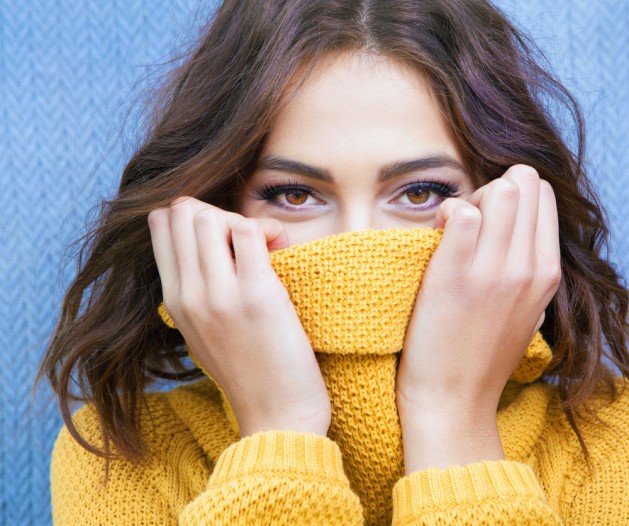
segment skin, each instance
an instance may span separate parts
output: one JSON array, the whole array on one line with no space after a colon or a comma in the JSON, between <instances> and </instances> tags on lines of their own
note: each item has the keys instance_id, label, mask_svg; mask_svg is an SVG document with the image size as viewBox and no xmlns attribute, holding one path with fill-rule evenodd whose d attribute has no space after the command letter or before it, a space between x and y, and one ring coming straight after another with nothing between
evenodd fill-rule
<instances>
[{"instance_id":1,"label":"skin","mask_svg":"<svg viewBox=\"0 0 629 526\"><path fill-rule=\"evenodd\" d=\"M421 74L391 59L365 54L340 54L321 59L311 75L283 107L265 143L256 170L235 205L236 212L227 212L187 196L178 199L168 208L153 210L148 218L166 306L196 357L224 389L239 422L242 436L273 429L327 434L331 416L328 394L314 355L286 291L270 266L268 251L350 230L421 226L444 228L444 236L424 276L407 333L397 375L396 398L402 429L406 472L504 458L496 423L496 407L505 383L527 348L560 281L560 261L556 204L551 187L530 166L514 165L500 178L478 188L465 170L456 142ZM425 185L439 180L439 192ZM285 185L270 196L267 187Z\"/></svg>"}]
</instances>

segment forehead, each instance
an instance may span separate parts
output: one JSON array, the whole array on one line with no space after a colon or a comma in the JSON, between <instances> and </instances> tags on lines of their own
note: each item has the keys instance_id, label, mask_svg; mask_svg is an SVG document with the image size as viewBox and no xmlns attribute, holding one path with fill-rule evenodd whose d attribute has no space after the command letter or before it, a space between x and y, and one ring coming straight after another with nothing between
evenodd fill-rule
<instances>
[{"instance_id":1,"label":"forehead","mask_svg":"<svg viewBox=\"0 0 629 526\"><path fill-rule=\"evenodd\" d=\"M310 66L299 69L289 84L283 106L283 112L319 113L323 116L339 115L339 104L343 103L344 113L359 112L368 115L385 109L394 114L402 105L407 109L420 110L438 110L438 106L426 82L420 72L405 63L376 54L361 52L341 52L326 55Z\"/></svg>"},{"instance_id":2,"label":"forehead","mask_svg":"<svg viewBox=\"0 0 629 526\"><path fill-rule=\"evenodd\" d=\"M310 68L299 70L289 85L284 100L267 140L267 149L276 147L306 153L315 145L324 146L331 152L343 149L348 152L358 144L363 148L378 148L383 144L390 149L415 149L411 154L416 155L420 150L445 152L458 158L453 135L428 84L419 71L401 62L379 55L355 52L326 55Z\"/></svg>"}]
</instances>

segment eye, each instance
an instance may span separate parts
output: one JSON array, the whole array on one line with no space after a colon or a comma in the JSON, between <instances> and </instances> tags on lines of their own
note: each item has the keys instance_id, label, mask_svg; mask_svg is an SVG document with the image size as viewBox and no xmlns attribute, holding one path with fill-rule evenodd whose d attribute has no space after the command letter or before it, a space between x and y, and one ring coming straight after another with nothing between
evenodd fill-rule
<instances>
[{"instance_id":1,"label":"eye","mask_svg":"<svg viewBox=\"0 0 629 526\"><path fill-rule=\"evenodd\" d=\"M394 200L399 200L404 207L415 210L426 210L437 206L446 198L459 196L459 185L433 180L435 181L418 181L402 188L400 192Z\"/></svg>"},{"instance_id":2,"label":"eye","mask_svg":"<svg viewBox=\"0 0 629 526\"><path fill-rule=\"evenodd\" d=\"M313 196L313 190L305 186L288 182L271 185L266 185L256 192L258 199L269 201L277 206L291 210L307 208L320 202Z\"/></svg>"},{"instance_id":3,"label":"eye","mask_svg":"<svg viewBox=\"0 0 629 526\"><path fill-rule=\"evenodd\" d=\"M286 201L290 204L296 206L304 204L307 200L310 194L300 189L293 189L295 190L290 190L283 192L285 196Z\"/></svg>"},{"instance_id":4,"label":"eye","mask_svg":"<svg viewBox=\"0 0 629 526\"><path fill-rule=\"evenodd\" d=\"M418 187L414 187L406 191L404 195L405 195L411 203L416 205L423 204L427 201L430 195L430 191Z\"/></svg>"}]
</instances>

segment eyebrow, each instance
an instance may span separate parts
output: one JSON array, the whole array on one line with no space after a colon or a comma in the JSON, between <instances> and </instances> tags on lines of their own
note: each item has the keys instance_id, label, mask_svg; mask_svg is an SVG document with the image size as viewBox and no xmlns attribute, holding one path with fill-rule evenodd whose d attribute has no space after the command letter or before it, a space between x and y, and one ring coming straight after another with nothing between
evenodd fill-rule
<instances>
[{"instance_id":1,"label":"eyebrow","mask_svg":"<svg viewBox=\"0 0 629 526\"><path fill-rule=\"evenodd\" d=\"M379 171L377 182L383 182L399 176L414 172L438 168L451 168L466 173L465 167L459 162L450 156L443 154L439 154L413 160L396 162L382 167ZM256 166L256 170L271 170L302 175L325 182L333 183L334 179L327 170L302 163L297 161L276 156L265 156L259 160Z\"/></svg>"}]
</instances>

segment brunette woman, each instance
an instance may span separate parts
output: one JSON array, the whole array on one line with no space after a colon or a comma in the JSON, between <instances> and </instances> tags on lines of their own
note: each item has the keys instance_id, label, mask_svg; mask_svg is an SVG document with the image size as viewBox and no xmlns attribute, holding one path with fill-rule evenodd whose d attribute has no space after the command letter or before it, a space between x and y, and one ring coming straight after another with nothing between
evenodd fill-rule
<instances>
[{"instance_id":1,"label":"brunette woman","mask_svg":"<svg viewBox=\"0 0 629 526\"><path fill-rule=\"evenodd\" d=\"M100 222L87 237L79 272L66 297L61 319L42 366L57 393L66 425L57 440L51 464L54 524L590 524L627 524L629 513L623 494L629 471L627 291L602 253L608 230L584 170L583 125L577 105L565 89L535 61L526 40L496 8L483 0L232 0L219 8L198 46L160 93L150 134L126 166L117 197L104 205ZM543 101L554 100L571 112L579 139L576 152L568 149ZM165 393L144 393L157 377L189 382ZM88 402L74 417L69 410L73 399Z\"/></svg>"}]
</instances>

